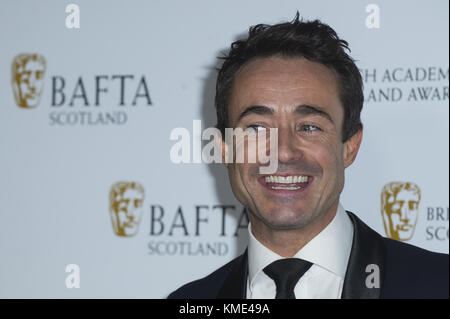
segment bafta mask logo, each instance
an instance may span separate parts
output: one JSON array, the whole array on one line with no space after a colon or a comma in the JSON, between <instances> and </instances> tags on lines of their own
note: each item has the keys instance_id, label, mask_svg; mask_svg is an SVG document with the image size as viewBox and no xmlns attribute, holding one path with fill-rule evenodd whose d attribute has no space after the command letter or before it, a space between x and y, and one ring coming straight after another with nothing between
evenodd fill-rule
<instances>
[{"instance_id":1,"label":"bafta mask logo","mask_svg":"<svg viewBox=\"0 0 450 319\"><path fill-rule=\"evenodd\" d=\"M407 241L411 239L414 233L419 212L419 205L421 197L421 190L415 183L409 182L392 182L384 185L381 195L381 211L385 230L387 237L401 241Z\"/></svg>"},{"instance_id":2,"label":"bafta mask logo","mask_svg":"<svg viewBox=\"0 0 450 319\"><path fill-rule=\"evenodd\" d=\"M16 103L19 107L26 108L35 108L39 103L44 84L44 78L46 67L46 62L43 56L36 54L19 54L14 59L12 63L11 78L12 86Z\"/></svg>"},{"instance_id":3,"label":"bafta mask logo","mask_svg":"<svg viewBox=\"0 0 450 319\"><path fill-rule=\"evenodd\" d=\"M129 237L134 236L137 232L142 215L144 195L144 188L139 183L133 182L119 182L112 185L110 192L110 206L109 210L113 228L116 235L124 237Z\"/></svg>"}]
</instances>

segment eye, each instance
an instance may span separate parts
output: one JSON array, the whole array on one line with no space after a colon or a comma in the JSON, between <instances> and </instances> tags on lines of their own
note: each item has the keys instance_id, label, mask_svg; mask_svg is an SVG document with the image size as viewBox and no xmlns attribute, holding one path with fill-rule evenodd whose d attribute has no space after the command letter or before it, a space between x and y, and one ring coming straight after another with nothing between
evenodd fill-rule
<instances>
[{"instance_id":1,"label":"eye","mask_svg":"<svg viewBox=\"0 0 450 319\"><path fill-rule=\"evenodd\" d=\"M318 126L310 124L300 125L300 131L308 133L312 133L318 131L323 131Z\"/></svg>"},{"instance_id":2,"label":"eye","mask_svg":"<svg viewBox=\"0 0 450 319\"><path fill-rule=\"evenodd\" d=\"M29 75L29 72L25 72L21 74L20 75L20 81L27 83L28 83L30 73Z\"/></svg>"},{"instance_id":3,"label":"eye","mask_svg":"<svg viewBox=\"0 0 450 319\"><path fill-rule=\"evenodd\" d=\"M119 211L123 211L126 212L127 208L127 204L128 204L126 200L122 200L118 203L118 207Z\"/></svg>"},{"instance_id":4,"label":"eye","mask_svg":"<svg viewBox=\"0 0 450 319\"><path fill-rule=\"evenodd\" d=\"M246 131L248 130L252 130L257 133L262 132L263 132L267 129L263 126L258 124L251 124L253 125L249 125L246 129Z\"/></svg>"},{"instance_id":5,"label":"eye","mask_svg":"<svg viewBox=\"0 0 450 319\"><path fill-rule=\"evenodd\" d=\"M141 206L141 200L137 199L135 199L134 202L134 207L136 207L136 208Z\"/></svg>"},{"instance_id":6,"label":"eye","mask_svg":"<svg viewBox=\"0 0 450 319\"><path fill-rule=\"evenodd\" d=\"M409 201L409 209L412 210L416 210L418 206L418 202L414 201Z\"/></svg>"},{"instance_id":7,"label":"eye","mask_svg":"<svg viewBox=\"0 0 450 319\"><path fill-rule=\"evenodd\" d=\"M401 208L401 204L399 202L395 202L392 206L392 210L395 212L399 211Z\"/></svg>"}]
</instances>

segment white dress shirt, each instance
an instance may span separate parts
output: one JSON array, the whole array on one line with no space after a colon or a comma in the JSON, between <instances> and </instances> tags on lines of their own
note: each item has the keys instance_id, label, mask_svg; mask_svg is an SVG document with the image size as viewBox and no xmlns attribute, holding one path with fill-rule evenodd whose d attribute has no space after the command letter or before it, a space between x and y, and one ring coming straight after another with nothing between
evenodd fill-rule
<instances>
[{"instance_id":1,"label":"white dress shirt","mask_svg":"<svg viewBox=\"0 0 450 319\"><path fill-rule=\"evenodd\" d=\"M297 299L339 299L341 296L347 265L351 250L353 237L353 224L342 206L339 204L336 215L327 227L317 235L292 257L295 258L300 258L313 264L309 270L301 277L294 290L295 295ZM260 243L253 235L251 229L251 225L249 225L249 241L248 250L249 270L247 284L247 299L271 299L275 298L276 292L276 286L274 281L263 272L264 268L276 260L283 258Z\"/></svg>"}]
</instances>

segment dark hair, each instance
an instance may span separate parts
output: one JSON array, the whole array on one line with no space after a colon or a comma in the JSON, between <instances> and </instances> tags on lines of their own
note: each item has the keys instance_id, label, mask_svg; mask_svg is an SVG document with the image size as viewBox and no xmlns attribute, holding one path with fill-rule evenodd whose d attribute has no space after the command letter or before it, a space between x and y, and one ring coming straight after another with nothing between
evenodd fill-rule
<instances>
[{"instance_id":1,"label":"dark hair","mask_svg":"<svg viewBox=\"0 0 450 319\"><path fill-rule=\"evenodd\" d=\"M295 18L290 22L273 25L260 24L250 27L247 39L233 42L228 53L221 57L224 61L218 73L215 101L218 121L217 127L224 134L225 127L229 127L228 110L228 105L234 78L236 74L243 65L255 58L279 55L287 57L303 57L311 61L320 63L335 71L337 75L340 92L340 98L344 108L344 119L342 131L342 138L344 142L362 127L360 116L364 99L363 94L363 87L361 75L354 61L345 51L349 51L348 42L339 38L335 31L329 26L317 20L305 22L299 18L298 11Z\"/></svg>"}]
</instances>

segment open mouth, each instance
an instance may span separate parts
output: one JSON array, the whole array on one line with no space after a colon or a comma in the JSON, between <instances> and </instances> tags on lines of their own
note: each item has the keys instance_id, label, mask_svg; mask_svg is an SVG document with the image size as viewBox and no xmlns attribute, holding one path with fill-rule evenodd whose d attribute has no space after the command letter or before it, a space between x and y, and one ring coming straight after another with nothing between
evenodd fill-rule
<instances>
[{"instance_id":1,"label":"open mouth","mask_svg":"<svg viewBox=\"0 0 450 319\"><path fill-rule=\"evenodd\" d=\"M300 191L307 187L312 181L312 177L305 175L268 175L258 178L259 183L269 190L276 191L282 191L291 192Z\"/></svg>"}]
</instances>

